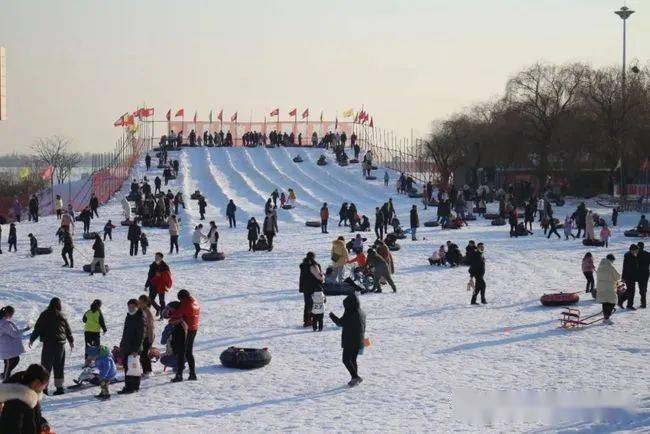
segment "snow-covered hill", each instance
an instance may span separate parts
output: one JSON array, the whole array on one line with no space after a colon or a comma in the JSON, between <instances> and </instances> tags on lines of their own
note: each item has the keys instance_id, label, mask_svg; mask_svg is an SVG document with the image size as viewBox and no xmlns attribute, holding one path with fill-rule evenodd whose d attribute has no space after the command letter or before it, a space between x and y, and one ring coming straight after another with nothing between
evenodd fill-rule
<instances>
[{"instance_id":1,"label":"snow-covered hill","mask_svg":"<svg viewBox=\"0 0 650 434\"><path fill-rule=\"evenodd\" d=\"M398 292L361 296L361 304L367 315L367 335L373 343L359 359L362 386L347 389L348 374L341 363L340 332L328 319L322 334L302 328L302 296L297 292L298 264L310 249L324 265L329 261L331 241L347 230L336 226L338 209L343 201L352 202L374 222L374 209L392 196L403 224L413 203L419 204L421 222L435 217L435 208L423 211L420 202L394 193L395 172L387 189L381 181L365 181L359 165L317 167L318 150L289 149L195 148L169 154L181 162L181 174L168 188L185 192L187 208L182 212L181 254L165 256L175 277L174 291L185 287L202 303L202 323L195 345L199 382L170 383L171 376L154 364L155 376L143 381L140 393L100 402L91 397L97 390L87 390L44 399L43 411L57 432L395 432L513 432L539 430L575 432L647 431L650 420L647 408L649 375L646 367L650 350L647 311L615 313L613 326L595 326L573 333L558 328L560 308L541 308L538 299L544 292L575 291L585 287L579 263L587 250L579 241L547 240L537 227L532 237L511 239L505 227L493 227L482 219L457 232L421 227L418 241L402 240L402 249L395 254ZM69 385L82 366L83 328L81 318L93 299L101 298L109 331L102 339L111 346L119 344L128 299L143 293L147 269L155 251L168 252L168 232L146 228L150 243L148 256L129 257L126 228L118 227L106 249L111 271L106 277L85 275L78 267L90 261L92 243L76 235L76 269L61 268L54 216L35 223L20 223L18 253L6 253L6 226L0 265L0 304L13 304L19 324L33 322L52 296L61 296L78 345L67 359L66 381ZM594 406L610 416L607 422L551 420L547 425L534 421L495 421L489 425L466 422L454 410L455 390L469 389L482 404L500 404L486 397L492 391L629 392L642 408L615 410ZM486 243L488 306L469 306L467 268L431 268L425 259L446 240L454 241L463 249L470 239ZM291 211L279 210L279 232L273 252L248 252L245 223L251 215L262 221L264 202L274 188L295 190L299 205ZM207 218L220 225L220 248L228 259L217 263L193 260L190 235L199 218L197 203L188 197L197 188L208 198ZM250 372L228 370L219 365L219 354L230 345L269 348L274 358L268 367ZM593 249L596 263L609 251L617 256L616 266L620 268L623 254L630 242L621 232L638 220L638 214L622 214L609 249ZM328 202L333 219L328 236L304 225L304 220L317 220L321 203ZM93 221L92 230L100 231L108 218L119 223L121 210L117 199L100 209L100 218ZM37 235L41 245L54 245L55 255L27 258L29 231ZM238 228L228 229L224 210L230 198L238 205ZM21 359L19 369L39 360L38 344ZM325 311L343 312L341 297L329 297ZM599 306L584 296L577 307L586 312L598 312ZM562 217L576 207L569 203L555 213ZM145 175L144 165L138 166L136 177ZM304 163L291 161L299 153ZM145 174L152 179L158 170ZM593 208L606 215L609 210Z\"/></svg>"}]
</instances>

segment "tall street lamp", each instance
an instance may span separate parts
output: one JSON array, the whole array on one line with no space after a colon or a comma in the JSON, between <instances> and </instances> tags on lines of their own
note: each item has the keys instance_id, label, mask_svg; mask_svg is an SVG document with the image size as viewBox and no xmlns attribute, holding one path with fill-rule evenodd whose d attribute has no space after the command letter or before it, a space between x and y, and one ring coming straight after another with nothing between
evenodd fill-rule
<instances>
[{"instance_id":1,"label":"tall street lamp","mask_svg":"<svg viewBox=\"0 0 650 434\"><path fill-rule=\"evenodd\" d=\"M636 11L630 10L627 6L622 6L620 10L613 12L623 19L623 57L622 72L622 76L623 96L625 93L626 71L626 20Z\"/></svg>"},{"instance_id":2,"label":"tall street lamp","mask_svg":"<svg viewBox=\"0 0 650 434\"><path fill-rule=\"evenodd\" d=\"M621 86L622 84L621 92L622 104L621 109L625 111L626 87L626 21L634 12L634 11L623 5L620 10L613 12L623 19L623 52L622 77ZM623 150L621 146L619 159L620 177L621 197L625 197L625 183L623 176L622 158Z\"/></svg>"}]
</instances>

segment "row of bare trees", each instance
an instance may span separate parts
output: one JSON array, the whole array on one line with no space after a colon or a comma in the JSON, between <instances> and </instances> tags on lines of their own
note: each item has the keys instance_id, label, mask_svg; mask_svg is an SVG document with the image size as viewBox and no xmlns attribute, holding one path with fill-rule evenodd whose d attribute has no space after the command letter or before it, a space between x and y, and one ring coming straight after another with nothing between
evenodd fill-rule
<instances>
[{"instance_id":1,"label":"row of bare trees","mask_svg":"<svg viewBox=\"0 0 650 434\"><path fill-rule=\"evenodd\" d=\"M439 168L444 183L454 171L461 166L473 168L475 175L480 167L533 168L542 182L551 173L559 170L566 175L579 176L579 171L586 169L616 169L620 160L625 169L624 177L629 179L639 172L642 163L650 155L650 70L636 68L628 74L625 84L620 70L613 67L595 69L583 64L552 65L539 63L520 71L508 81L503 95L493 101L477 104L444 120L435 122L427 142L429 154Z\"/></svg>"}]
</instances>

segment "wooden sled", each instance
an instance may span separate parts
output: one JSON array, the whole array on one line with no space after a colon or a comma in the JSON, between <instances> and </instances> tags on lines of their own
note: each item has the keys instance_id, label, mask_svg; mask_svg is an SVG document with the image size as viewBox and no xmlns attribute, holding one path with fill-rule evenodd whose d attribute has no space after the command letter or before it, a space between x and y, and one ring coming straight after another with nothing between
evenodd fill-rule
<instances>
[{"instance_id":1,"label":"wooden sled","mask_svg":"<svg viewBox=\"0 0 650 434\"><path fill-rule=\"evenodd\" d=\"M567 329L580 328L598 323L604 321L603 311L585 317L581 316L581 313L579 309L565 308L561 314L562 316L560 320L560 327ZM615 312L615 308L612 313Z\"/></svg>"}]
</instances>

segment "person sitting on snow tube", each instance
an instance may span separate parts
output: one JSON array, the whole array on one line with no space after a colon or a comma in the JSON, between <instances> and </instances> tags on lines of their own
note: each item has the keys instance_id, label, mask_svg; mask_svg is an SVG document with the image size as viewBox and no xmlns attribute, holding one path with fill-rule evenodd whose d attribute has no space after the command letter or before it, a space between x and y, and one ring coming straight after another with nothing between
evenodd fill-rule
<instances>
[{"instance_id":1,"label":"person sitting on snow tube","mask_svg":"<svg viewBox=\"0 0 650 434\"><path fill-rule=\"evenodd\" d=\"M260 250L264 251L268 250L269 246L268 242L265 236L266 235L260 235L260 236L256 243L255 242L255 247L254 251L260 251Z\"/></svg>"},{"instance_id":2,"label":"person sitting on snow tube","mask_svg":"<svg viewBox=\"0 0 650 434\"><path fill-rule=\"evenodd\" d=\"M638 224L637 223L637 228L638 232L643 233L650 233L650 225L645 215L641 215L641 217Z\"/></svg>"},{"instance_id":3,"label":"person sitting on snow tube","mask_svg":"<svg viewBox=\"0 0 650 434\"><path fill-rule=\"evenodd\" d=\"M370 230L370 222L367 216L366 215L362 215L361 219L361 223L359 225L359 229L361 232L365 232Z\"/></svg>"},{"instance_id":4,"label":"person sitting on snow tube","mask_svg":"<svg viewBox=\"0 0 650 434\"><path fill-rule=\"evenodd\" d=\"M525 228L524 223L518 223L514 229L510 231L510 237L516 237L523 236L532 235L533 233Z\"/></svg>"},{"instance_id":5,"label":"person sitting on snow tube","mask_svg":"<svg viewBox=\"0 0 650 434\"><path fill-rule=\"evenodd\" d=\"M293 161L297 163L299 163L303 162L302 156L298 155L297 156L293 158Z\"/></svg>"},{"instance_id":6,"label":"person sitting on snow tube","mask_svg":"<svg viewBox=\"0 0 650 434\"><path fill-rule=\"evenodd\" d=\"M317 165L322 166L326 165L326 159L325 155L321 155L317 161Z\"/></svg>"},{"instance_id":7,"label":"person sitting on snow tube","mask_svg":"<svg viewBox=\"0 0 650 434\"><path fill-rule=\"evenodd\" d=\"M355 291L361 291L362 288L357 286L349 277L340 282L337 282L337 274L331 266L326 269L324 282L323 285L323 293L328 296L347 295L354 294Z\"/></svg>"},{"instance_id":8,"label":"person sitting on snow tube","mask_svg":"<svg viewBox=\"0 0 650 434\"><path fill-rule=\"evenodd\" d=\"M445 260L446 254L444 245L441 245L438 250L434 251L434 252L431 257L428 258L429 264L432 265L442 266L445 265Z\"/></svg>"},{"instance_id":9,"label":"person sitting on snow tube","mask_svg":"<svg viewBox=\"0 0 650 434\"><path fill-rule=\"evenodd\" d=\"M450 264L451 267L454 267L460 265L462 261L462 255L457 245L447 240L447 252L445 258L446 262Z\"/></svg>"}]
</instances>

